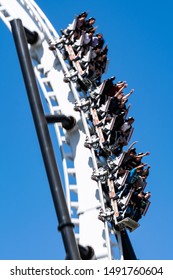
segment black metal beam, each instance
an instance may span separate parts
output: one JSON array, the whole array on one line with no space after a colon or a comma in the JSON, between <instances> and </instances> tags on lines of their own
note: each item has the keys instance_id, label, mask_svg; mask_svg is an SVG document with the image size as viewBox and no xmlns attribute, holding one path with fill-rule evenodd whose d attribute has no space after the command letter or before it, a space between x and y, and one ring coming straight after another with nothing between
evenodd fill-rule
<instances>
[{"instance_id":1,"label":"black metal beam","mask_svg":"<svg viewBox=\"0 0 173 280\"><path fill-rule=\"evenodd\" d=\"M95 254L94 249L90 246L85 246L85 247L79 244L78 247L79 245L79 249L82 261L83 260L90 260L95 259Z\"/></svg>"},{"instance_id":2,"label":"black metal beam","mask_svg":"<svg viewBox=\"0 0 173 280\"><path fill-rule=\"evenodd\" d=\"M69 214L65 198L60 176L55 157L51 140L46 119L44 113L39 93L29 52L25 32L22 23L21 19L15 19L10 22L11 23L12 31L21 68L31 109L36 130L47 174L49 182L53 200L59 224L58 228L61 232L65 248L66 253L70 259L79 260L80 256L77 244L76 243L73 227Z\"/></svg>"},{"instance_id":3,"label":"black metal beam","mask_svg":"<svg viewBox=\"0 0 173 280\"><path fill-rule=\"evenodd\" d=\"M33 31L33 32L28 29L25 27L24 28L24 29L26 37L28 43L32 45L34 44L38 41L39 37L37 32L35 31Z\"/></svg>"},{"instance_id":4,"label":"black metal beam","mask_svg":"<svg viewBox=\"0 0 173 280\"><path fill-rule=\"evenodd\" d=\"M62 114L63 115L54 114L56 115L46 115L46 119L48 123L57 123L55 122L59 123L58 122L62 123L63 128L67 129L65 130L69 130L71 129L75 126L76 122L76 121L72 116L68 117Z\"/></svg>"},{"instance_id":5,"label":"black metal beam","mask_svg":"<svg viewBox=\"0 0 173 280\"><path fill-rule=\"evenodd\" d=\"M137 258L134 251L128 235L126 229L120 231L121 235L121 237L123 252L124 260L137 260Z\"/></svg>"}]
</instances>

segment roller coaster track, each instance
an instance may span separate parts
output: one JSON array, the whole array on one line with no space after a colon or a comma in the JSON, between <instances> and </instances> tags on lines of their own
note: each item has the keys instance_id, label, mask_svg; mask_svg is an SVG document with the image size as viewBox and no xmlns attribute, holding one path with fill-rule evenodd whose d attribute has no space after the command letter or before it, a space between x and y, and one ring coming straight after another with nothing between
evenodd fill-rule
<instances>
[{"instance_id":1,"label":"roller coaster track","mask_svg":"<svg viewBox=\"0 0 173 280\"><path fill-rule=\"evenodd\" d=\"M11 26L10 22L14 19L21 19L23 26L33 32L37 32L39 38L36 44L28 44L29 51L31 57L36 78L39 84L41 91L41 95L46 101L49 111L51 115L61 115L72 116L76 120L76 124L74 128L70 130L64 129L60 123L55 123L54 127L62 159L63 174L64 180L64 190L68 208L72 223L75 225L74 230L76 241L83 246L91 246L95 251L94 259L115 259L114 250L118 250L118 259L127 259L124 255L125 250L122 241L124 237L116 227L111 227L109 223L105 222L101 222L98 218L99 209L102 208L105 212L104 196L100 180L97 182L91 180L91 175L94 169L98 174L98 165L93 146L90 150L84 147L86 136L91 142L91 137L86 114L83 111L77 112L73 109L75 104L81 104L81 99L77 89L75 80L70 79L68 83L64 83L64 76L71 76L71 70L68 63L65 62L61 53L58 49L52 52L49 49L49 42L60 37L46 16L33 0L0 0L0 17L11 32Z\"/></svg>"}]
</instances>

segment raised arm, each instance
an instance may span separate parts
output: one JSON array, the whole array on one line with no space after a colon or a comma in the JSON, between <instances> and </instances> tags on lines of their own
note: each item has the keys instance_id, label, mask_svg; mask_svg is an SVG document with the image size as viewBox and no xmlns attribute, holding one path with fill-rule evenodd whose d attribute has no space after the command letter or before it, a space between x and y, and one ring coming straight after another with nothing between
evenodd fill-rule
<instances>
[{"instance_id":1,"label":"raised arm","mask_svg":"<svg viewBox=\"0 0 173 280\"><path fill-rule=\"evenodd\" d=\"M134 92L134 89L132 89L129 93L122 97L122 100L125 101L127 100L130 95Z\"/></svg>"},{"instance_id":2,"label":"raised arm","mask_svg":"<svg viewBox=\"0 0 173 280\"><path fill-rule=\"evenodd\" d=\"M136 158L143 158L145 156L150 155L150 152L145 152L147 153L143 153L139 155L136 155Z\"/></svg>"},{"instance_id":3,"label":"raised arm","mask_svg":"<svg viewBox=\"0 0 173 280\"><path fill-rule=\"evenodd\" d=\"M123 85L114 96L115 97L116 97L121 93L123 89L127 87L129 85L125 82L124 81Z\"/></svg>"}]
</instances>

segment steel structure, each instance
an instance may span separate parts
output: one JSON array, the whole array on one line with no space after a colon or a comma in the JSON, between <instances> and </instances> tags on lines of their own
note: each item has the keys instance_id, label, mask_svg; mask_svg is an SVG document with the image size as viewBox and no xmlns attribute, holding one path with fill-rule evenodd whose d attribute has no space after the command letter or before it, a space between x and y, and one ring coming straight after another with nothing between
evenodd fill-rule
<instances>
[{"instance_id":1,"label":"steel structure","mask_svg":"<svg viewBox=\"0 0 173 280\"><path fill-rule=\"evenodd\" d=\"M87 121L87 117L83 109L79 112L75 111L74 107L76 103L81 105L81 101L75 80L71 79L66 84L63 77L70 77L71 71L69 65L65 62L61 53L58 49L52 53L49 49L49 42L59 38L58 34L43 12L33 0L0 0L0 17L11 32L11 22L16 19L20 19L25 29L26 37L28 41L28 47L35 75L41 89L41 98L45 98L49 109L50 115L45 117L48 123L54 123L55 132L61 153L65 184L64 189L67 205L71 220L74 225L74 232L76 241L79 244L80 252L90 251L90 258L98 259L115 259L115 250L118 250L118 259L136 259L136 257L126 231L126 227L116 227L116 222L113 226L106 222L101 222L98 218L99 209L101 208L105 211L105 205L104 196L100 180L97 182L90 179L94 169L98 174L98 166L97 161L93 147L90 149L85 148L84 145L86 138L91 140L90 132ZM62 127L61 118L63 114L67 120L66 125L69 119L75 120L75 125L69 130L66 126Z\"/></svg>"}]
</instances>

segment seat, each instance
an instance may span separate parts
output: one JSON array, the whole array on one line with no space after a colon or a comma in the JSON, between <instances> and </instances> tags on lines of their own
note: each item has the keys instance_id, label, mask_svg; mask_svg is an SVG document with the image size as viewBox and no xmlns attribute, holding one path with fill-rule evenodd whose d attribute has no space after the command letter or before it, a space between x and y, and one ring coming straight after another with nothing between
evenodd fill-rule
<instances>
[{"instance_id":1,"label":"seat","mask_svg":"<svg viewBox=\"0 0 173 280\"><path fill-rule=\"evenodd\" d=\"M134 230L140 226L140 224L128 217L118 222L117 225L121 228L123 226L128 229L129 229L130 232L134 231Z\"/></svg>"}]
</instances>

